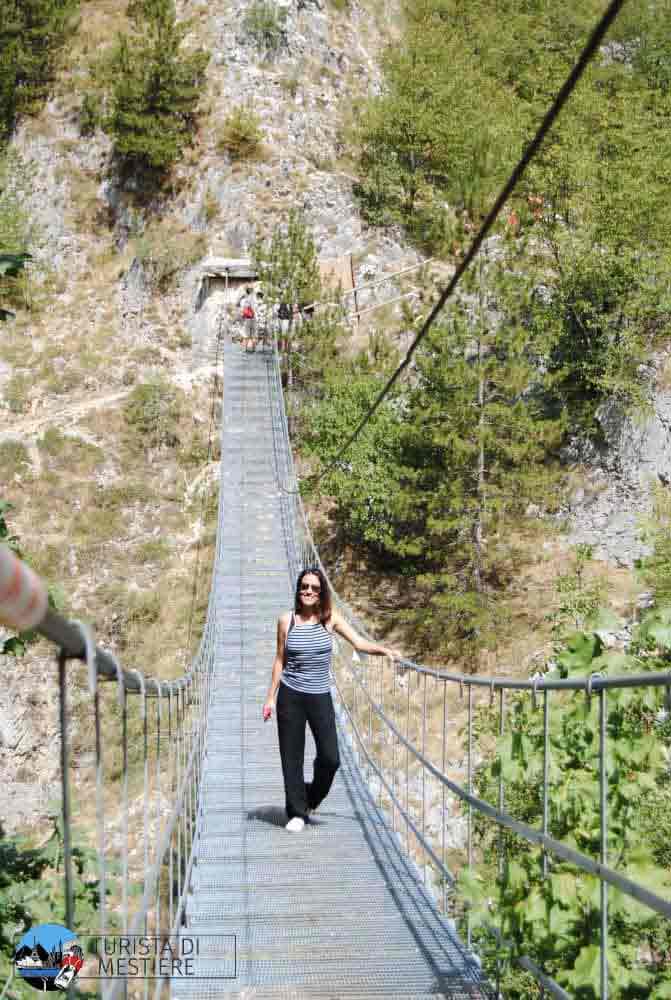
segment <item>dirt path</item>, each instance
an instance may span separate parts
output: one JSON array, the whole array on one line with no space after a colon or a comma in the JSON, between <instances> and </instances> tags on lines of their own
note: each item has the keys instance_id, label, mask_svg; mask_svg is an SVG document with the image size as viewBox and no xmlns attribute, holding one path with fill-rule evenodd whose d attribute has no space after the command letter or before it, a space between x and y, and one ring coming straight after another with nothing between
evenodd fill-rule
<instances>
[{"instance_id":1,"label":"dirt path","mask_svg":"<svg viewBox=\"0 0 671 1000\"><path fill-rule=\"evenodd\" d=\"M75 419L123 399L131 393L132 386L103 396L96 396L58 407L53 407L37 415L32 415L15 423L10 427L0 431L0 441L33 436L45 427L56 422L62 425L67 421Z\"/></svg>"},{"instance_id":2,"label":"dirt path","mask_svg":"<svg viewBox=\"0 0 671 1000\"><path fill-rule=\"evenodd\" d=\"M133 391L132 386L105 395L88 397L62 406L52 406L37 414L33 414L17 421L9 427L5 427L0 430L0 441L30 438L36 435L44 428L53 423L58 423L62 425L67 421L73 421L87 414L123 400ZM209 363L189 370L188 375L191 380L210 373L213 365Z\"/></svg>"}]
</instances>

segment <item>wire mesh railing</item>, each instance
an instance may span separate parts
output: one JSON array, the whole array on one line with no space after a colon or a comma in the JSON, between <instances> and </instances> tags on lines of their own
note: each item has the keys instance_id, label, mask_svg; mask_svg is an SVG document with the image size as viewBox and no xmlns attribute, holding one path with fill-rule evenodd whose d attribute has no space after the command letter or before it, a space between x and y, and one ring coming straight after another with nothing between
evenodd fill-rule
<instances>
[{"instance_id":1,"label":"wire mesh railing","mask_svg":"<svg viewBox=\"0 0 671 1000\"><path fill-rule=\"evenodd\" d=\"M174 681L159 680L136 670L124 670L112 654L96 646L90 628L65 619L46 606L46 585L4 545L0 549L0 606L3 623L14 629L34 629L58 646L61 796L62 808L63 920L72 931L78 922L74 890L79 818L90 811L80 802L73 808L72 772L76 763L79 775L78 798L94 799L96 853L97 927L86 931L104 940L107 935L124 935L177 933L184 911L198 821L198 791L203 769L210 684L217 639L216 616L209 614L199 650L189 671ZM77 698L77 749L93 744L93 758L88 769L73 759L72 677L68 661L83 660L87 668L87 696ZM100 980L101 995L111 1000L125 988L125 979ZM104 696L103 686L106 681L114 685L113 699ZM83 708L82 700L89 702L89 712Z\"/></svg>"},{"instance_id":2,"label":"wire mesh railing","mask_svg":"<svg viewBox=\"0 0 671 1000\"><path fill-rule=\"evenodd\" d=\"M581 878L598 879L598 920L594 932L598 953L598 996L618 996L613 970L609 970L609 893L615 890L644 907L650 915L671 919L671 902L647 882L632 877L618 866L623 852L608 833L614 769L609 742L609 703L622 691L637 689L649 692L655 709L671 704L671 672L653 672L613 676L508 678L462 675L404 660L394 663L379 657L346 653L340 641L333 661L342 719L373 794L447 917L459 917L468 945L484 951L487 937L494 942L494 976L501 983L502 957L511 946L492 899L486 905L489 915L474 928L470 908L460 899L464 878L484 865L497 886L507 878L510 849L514 840L537 852L543 880L561 872L565 891L576 891ZM598 711L585 711L585 727L594 729L593 777L598 793L598 849L592 854L580 849L570 832L553 837L553 798L559 795L571 776L553 773L553 721L572 698L585 698L589 710L594 702ZM329 579L310 532L295 474L282 388L280 360L277 350L270 368L276 472L282 496L282 516L293 581L302 568L318 566ZM508 780L502 747L508 739L520 739L515 713L506 709L526 698L539 714L540 774L529 770L529 780L537 784L539 826L535 826L506 796L515 783ZM562 998L570 996L547 971L548 954L520 954L518 948L513 959L535 979L539 992ZM366 638L366 628L330 583L336 608ZM495 775L493 802L477 792L484 765ZM485 856L493 838L482 836L485 829L499 831L493 839L495 858ZM482 732L481 717L486 710L490 721L489 734Z\"/></svg>"},{"instance_id":3,"label":"wire mesh railing","mask_svg":"<svg viewBox=\"0 0 671 1000\"><path fill-rule=\"evenodd\" d=\"M147 935L177 937L184 918L199 822L199 790L203 773L213 670L221 631L217 608L216 575L221 572L223 491L219 495L216 547L205 625L195 658L181 676L173 680L162 680L136 669L123 669L114 655L96 645L91 628L67 619L50 608L45 583L6 546L0 546L0 622L17 631L34 630L57 646L59 703L63 889L62 918L69 929L81 928L75 889L82 845L87 846L95 829L96 929L89 927L86 932L104 942L107 937ZM126 976L100 977L98 987L105 1000L128 994ZM146 998L151 988L158 997L165 978L152 968L141 984ZM86 677L82 684L81 668L71 666L74 659L86 663ZM157 948L151 961L161 962ZM79 777L73 789L74 771ZM219 343L215 365L219 363Z\"/></svg>"}]
</instances>

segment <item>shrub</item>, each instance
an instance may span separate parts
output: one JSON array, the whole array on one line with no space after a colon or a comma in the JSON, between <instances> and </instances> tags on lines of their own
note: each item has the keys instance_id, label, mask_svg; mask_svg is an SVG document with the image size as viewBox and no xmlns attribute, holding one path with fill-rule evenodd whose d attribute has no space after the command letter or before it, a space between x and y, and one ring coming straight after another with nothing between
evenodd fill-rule
<instances>
[{"instance_id":1,"label":"shrub","mask_svg":"<svg viewBox=\"0 0 671 1000\"><path fill-rule=\"evenodd\" d=\"M277 54L282 47L286 45L287 41L285 22L286 22L286 10L277 7L267 0L254 0L243 20L243 28L246 35L250 37L258 47L264 49L271 57Z\"/></svg>"},{"instance_id":2,"label":"shrub","mask_svg":"<svg viewBox=\"0 0 671 1000\"><path fill-rule=\"evenodd\" d=\"M159 537L155 539L150 539L140 545L137 551L137 558L142 563L164 563L170 555L170 544L164 539Z\"/></svg>"},{"instance_id":3,"label":"shrub","mask_svg":"<svg viewBox=\"0 0 671 1000\"><path fill-rule=\"evenodd\" d=\"M252 159L260 153L262 134L260 128L260 120L250 107L240 106L233 110L225 122L217 143L217 150L221 153L226 152L233 160Z\"/></svg>"},{"instance_id":4,"label":"shrub","mask_svg":"<svg viewBox=\"0 0 671 1000\"><path fill-rule=\"evenodd\" d=\"M79 118L79 123L80 135L87 136L93 135L101 123L101 108L99 99L95 96L90 94L85 94L82 103Z\"/></svg>"},{"instance_id":5,"label":"shrub","mask_svg":"<svg viewBox=\"0 0 671 1000\"><path fill-rule=\"evenodd\" d=\"M9 440L0 443L0 477L3 481L8 482L16 475L28 471L31 467L30 459L26 448L21 442Z\"/></svg>"},{"instance_id":6,"label":"shrub","mask_svg":"<svg viewBox=\"0 0 671 1000\"><path fill-rule=\"evenodd\" d=\"M295 98L300 86L300 79L295 75L287 76L281 78L279 82L282 88L292 99Z\"/></svg>"},{"instance_id":7,"label":"shrub","mask_svg":"<svg viewBox=\"0 0 671 1000\"><path fill-rule=\"evenodd\" d=\"M25 412L28 408L32 381L28 376L17 373L12 376L6 386L5 391L5 397L11 413L20 414Z\"/></svg>"}]
</instances>

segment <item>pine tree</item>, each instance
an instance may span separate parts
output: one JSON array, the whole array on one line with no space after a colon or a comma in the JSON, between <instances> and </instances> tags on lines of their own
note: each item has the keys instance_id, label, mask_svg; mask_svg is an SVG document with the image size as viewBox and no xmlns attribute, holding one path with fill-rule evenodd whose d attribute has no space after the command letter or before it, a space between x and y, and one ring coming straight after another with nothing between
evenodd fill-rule
<instances>
[{"instance_id":1,"label":"pine tree","mask_svg":"<svg viewBox=\"0 0 671 1000\"><path fill-rule=\"evenodd\" d=\"M304 306L316 301L321 296L321 282L315 243L304 218L293 209L288 215L286 222L275 228L269 241L257 240L252 249L252 255L264 293L273 302L286 301Z\"/></svg>"},{"instance_id":2,"label":"pine tree","mask_svg":"<svg viewBox=\"0 0 671 1000\"><path fill-rule=\"evenodd\" d=\"M33 114L38 110L46 96L53 77L57 50L74 26L78 0L4 0L0 7L0 140L5 139L11 134L17 114Z\"/></svg>"},{"instance_id":3,"label":"pine tree","mask_svg":"<svg viewBox=\"0 0 671 1000\"><path fill-rule=\"evenodd\" d=\"M137 36L120 36L111 63L113 84L110 99L111 109L105 126L114 139L116 152L129 168L141 166L159 173L169 169L190 141L195 125L200 89L208 57L204 51L182 53L182 44L187 28L177 23L173 0L135 0L128 9L137 29Z\"/></svg>"},{"instance_id":4,"label":"pine tree","mask_svg":"<svg viewBox=\"0 0 671 1000\"><path fill-rule=\"evenodd\" d=\"M252 255L266 300L272 307L284 301L292 307L296 303L301 309L316 304L327 294L322 285L315 243L304 218L298 212L291 210L285 222L275 228L269 241L257 240L252 249ZM296 332L292 322L286 354L287 382L289 388L293 388L297 364L299 368L298 379L306 387L311 385L314 392L327 367L337 355L339 342L347 335L337 311L312 310ZM335 297L329 292L329 298Z\"/></svg>"},{"instance_id":5,"label":"pine tree","mask_svg":"<svg viewBox=\"0 0 671 1000\"><path fill-rule=\"evenodd\" d=\"M396 548L400 556L414 563L427 600L410 615L422 636L441 626L446 653L487 643L501 615L499 595L509 581L515 536L529 504L548 505L558 475L553 460L564 430L564 420L546 409L543 357L547 349L542 332L529 323L530 279L514 269L514 262L506 257L492 262L470 281L470 295L418 351L416 383L410 390L401 449L403 464L401 483L405 524L398 524Z\"/></svg>"}]
</instances>

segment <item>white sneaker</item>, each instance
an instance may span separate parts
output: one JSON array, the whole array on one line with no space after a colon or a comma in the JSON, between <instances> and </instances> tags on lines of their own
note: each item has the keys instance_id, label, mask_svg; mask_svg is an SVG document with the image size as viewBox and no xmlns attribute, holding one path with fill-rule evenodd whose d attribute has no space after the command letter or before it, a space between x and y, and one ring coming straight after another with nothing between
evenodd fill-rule
<instances>
[{"instance_id":1,"label":"white sneaker","mask_svg":"<svg viewBox=\"0 0 671 1000\"><path fill-rule=\"evenodd\" d=\"M304 820L300 817L294 817L287 823L285 829L290 832L295 833L301 832L304 828L305 824Z\"/></svg>"}]
</instances>

